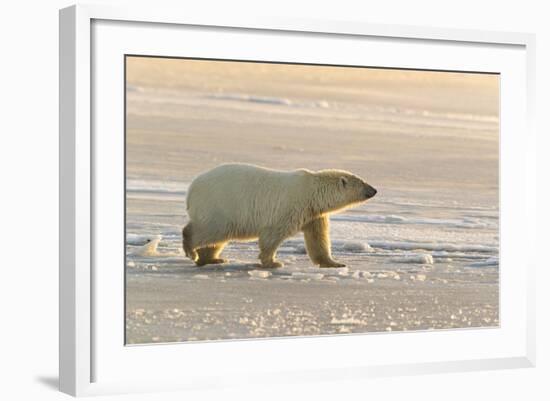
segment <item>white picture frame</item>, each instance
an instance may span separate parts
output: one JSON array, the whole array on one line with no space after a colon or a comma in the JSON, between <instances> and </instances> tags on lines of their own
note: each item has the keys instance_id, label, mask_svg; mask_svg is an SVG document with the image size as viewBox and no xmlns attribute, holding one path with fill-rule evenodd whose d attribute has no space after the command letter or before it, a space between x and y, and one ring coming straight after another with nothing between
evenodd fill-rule
<instances>
[{"instance_id":1,"label":"white picture frame","mask_svg":"<svg viewBox=\"0 0 550 401\"><path fill-rule=\"evenodd\" d=\"M525 244L534 244L535 194L535 135L532 125L534 94L534 35L522 33L491 32L406 26L375 25L361 22L300 20L289 18L265 18L243 19L212 15L193 15L181 10L164 10L153 7L139 8L114 8L106 6L79 5L60 10L60 373L60 390L74 396L100 394L204 388L244 384L251 378L259 383L277 378L284 381L337 379L344 377L357 379L380 376L535 366L534 260L531 252L521 258L511 248L514 238L502 238L502 257L518 262L520 271L513 281L505 270L501 306L505 314L501 327L493 330L447 331L436 333L408 333L405 339L397 334L369 336L368 342L376 342L376 348L397 344L404 349L412 344L432 344L443 347L451 341L479 342L479 348L468 352L458 344L455 351L466 353L464 358L442 355L440 359L422 360L413 352L405 358L392 360L374 356L368 362L360 351L344 361L336 361L337 350L364 347L365 335L309 338L303 340L287 339L185 344L186 360L196 363L192 369L174 355L182 350L182 345L162 345L133 348L132 355L125 353L123 340L116 335L109 339L109 325L116 324L104 317L105 301L117 304L119 299L108 294L100 304L93 297L99 286L107 294L117 290L117 282L105 287L105 276L94 274L93 266L99 256L94 253L94 236L99 235L95 175L101 164L118 157L116 145L109 154L98 155L106 149L94 142L93 131L102 125L93 119L95 111L93 77L102 68L95 58L103 51L121 52L126 40L120 32L127 31L135 40L143 29L155 28L142 37L139 46L159 46L158 52L168 56L170 41L165 41L161 50L159 39L173 35L179 28L192 27L201 31L215 30L217 36L230 33L265 34L265 40L282 41L277 35L337 38L343 41L368 38L436 46L440 52L447 46L453 46L452 53L468 52L476 47L481 55L488 46L502 52L502 59L496 57L491 71L499 72L499 62L520 72L510 71L510 89L502 92L503 111L512 117L504 123L503 135L509 144L501 150L501 183L521 182L522 193L501 192L502 199L516 207L501 208L504 229L517 228ZM386 61L384 65L398 67L472 71L477 63L465 61L461 69L456 62L441 60L437 65L427 57L423 62L413 58L407 66L402 60ZM121 372L120 366L139 368L140 361L147 365L163 363L170 369L180 360L182 376L145 375L149 380ZM227 354L227 364L220 359L219 370L211 374L199 363L201 358L216 358ZM232 357L242 357L244 362L237 366L238 375L230 380L223 376L238 364ZM252 356L262 354L272 365L248 367L252 363L262 364ZM322 347L326 350L325 365L314 358ZM123 348L117 351L104 344L111 342ZM312 358L308 363L299 361L297 355ZM111 35L108 47L100 35ZM114 366L109 374L101 372L107 365ZM506 168L507 163L518 166L514 171ZM119 364L118 357L127 359L125 365ZM112 110L116 111L120 105L114 101ZM289 360L286 355L294 355L297 360Z\"/></svg>"}]
</instances>

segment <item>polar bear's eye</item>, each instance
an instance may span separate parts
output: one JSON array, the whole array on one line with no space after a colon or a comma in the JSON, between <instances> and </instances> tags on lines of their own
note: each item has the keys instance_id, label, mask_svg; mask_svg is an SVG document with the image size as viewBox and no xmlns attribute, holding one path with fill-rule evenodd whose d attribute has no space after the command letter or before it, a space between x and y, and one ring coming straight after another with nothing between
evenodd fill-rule
<instances>
[{"instance_id":1,"label":"polar bear's eye","mask_svg":"<svg viewBox=\"0 0 550 401\"><path fill-rule=\"evenodd\" d=\"M347 178L343 177L340 177L340 182L344 189L345 188L346 188L348 182Z\"/></svg>"}]
</instances>

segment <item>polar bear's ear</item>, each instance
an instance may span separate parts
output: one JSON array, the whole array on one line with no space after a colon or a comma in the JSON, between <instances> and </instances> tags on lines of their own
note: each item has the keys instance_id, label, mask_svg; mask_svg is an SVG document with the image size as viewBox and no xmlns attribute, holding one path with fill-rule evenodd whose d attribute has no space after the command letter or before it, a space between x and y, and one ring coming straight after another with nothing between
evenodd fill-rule
<instances>
[{"instance_id":1,"label":"polar bear's ear","mask_svg":"<svg viewBox=\"0 0 550 401\"><path fill-rule=\"evenodd\" d=\"M343 188L347 188L346 187L348 183L348 181L346 177L342 176L341 178L340 176L340 184L341 184Z\"/></svg>"}]
</instances>

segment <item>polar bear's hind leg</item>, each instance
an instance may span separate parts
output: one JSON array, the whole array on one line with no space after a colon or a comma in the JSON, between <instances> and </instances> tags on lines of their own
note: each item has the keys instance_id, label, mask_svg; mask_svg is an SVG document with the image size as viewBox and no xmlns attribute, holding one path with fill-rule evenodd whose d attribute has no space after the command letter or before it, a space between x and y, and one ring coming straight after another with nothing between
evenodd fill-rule
<instances>
[{"instance_id":1,"label":"polar bear's hind leg","mask_svg":"<svg viewBox=\"0 0 550 401\"><path fill-rule=\"evenodd\" d=\"M192 223L190 222L183 228L182 233L182 243L185 254L187 256L194 261L197 260L198 256L192 245Z\"/></svg>"},{"instance_id":2,"label":"polar bear's hind leg","mask_svg":"<svg viewBox=\"0 0 550 401\"><path fill-rule=\"evenodd\" d=\"M201 264L213 263L213 259L219 259L218 256L221 252L228 241L230 236L222 230L214 230L211 228L198 225L193 222L189 222L182 231L183 239L183 248L187 256L194 261L198 263L200 258ZM215 263L224 263L221 259ZM208 263L202 263L206 261Z\"/></svg>"},{"instance_id":3,"label":"polar bear's hind leg","mask_svg":"<svg viewBox=\"0 0 550 401\"><path fill-rule=\"evenodd\" d=\"M284 267L283 263L275 259L277 249L285 239L289 237L292 233L289 233L281 227L280 229L274 228L266 228L261 231L259 237L259 244L260 252L259 257L262 267L267 268L275 268Z\"/></svg>"},{"instance_id":4,"label":"polar bear's hind leg","mask_svg":"<svg viewBox=\"0 0 550 401\"><path fill-rule=\"evenodd\" d=\"M197 266L203 266L209 264L218 264L225 263L226 260L218 257L227 243L215 244L217 245L197 249L196 252L198 254L198 258L195 262Z\"/></svg>"}]
</instances>

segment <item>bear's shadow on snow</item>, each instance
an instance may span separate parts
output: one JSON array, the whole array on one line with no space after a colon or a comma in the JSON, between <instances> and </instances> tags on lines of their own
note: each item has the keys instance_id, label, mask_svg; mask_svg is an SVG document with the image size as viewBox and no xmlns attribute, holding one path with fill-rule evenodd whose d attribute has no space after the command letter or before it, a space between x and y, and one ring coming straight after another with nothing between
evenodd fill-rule
<instances>
[{"instance_id":1,"label":"bear's shadow on snow","mask_svg":"<svg viewBox=\"0 0 550 401\"><path fill-rule=\"evenodd\" d=\"M201 274L216 273L235 272L233 273L241 272L246 273L253 270L260 270L273 271L278 269L267 268L263 268L260 263L248 262L238 262L231 261L221 264L214 264L201 266L197 266L191 262L190 263L172 270L173 273L188 274ZM166 269L159 268L159 272L163 270L166 272Z\"/></svg>"},{"instance_id":2,"label":"bear's shadow on snow","mask_svg":"<svg viewBox=\"0 0 550 401\"><path fill-rule=\"evenodd\" d=\"M245 262L228 262L221 264L216 264L200 266L195 266L187 267L187 269L193 269L199 272L235 272L239 271L246 272L252 270L259 269L263 269L259 263ZM272 269L264 269L265 270L274 270Z\"/></svg>"},{"instance_id":3,"label":"bear's shadow on snow","mask_svg":"<svg viewBox=\"0 0 550 401\"><path fill-rule=\"evenodd\" d=\"M265 268L260 263L248 262L235 262L230 261L223 264L217 264L201 266L191 265L180 267L172 272L176 274L189 275L201 274L206 275L212 274L212 275L229 273L240 274L238 273L246 274L251 271L266 271L272 273L273 276L286 276L292 274L288 270L292 266L287 266L280 268Z\"/></svg>"}]
</instances>

